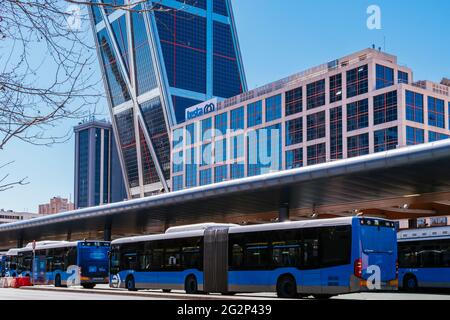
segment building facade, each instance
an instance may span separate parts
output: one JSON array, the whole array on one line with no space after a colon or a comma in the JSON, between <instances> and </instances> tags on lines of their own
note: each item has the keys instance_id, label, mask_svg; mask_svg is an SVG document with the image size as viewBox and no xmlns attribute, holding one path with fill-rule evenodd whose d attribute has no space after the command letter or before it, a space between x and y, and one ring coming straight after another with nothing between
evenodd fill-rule
<instances>
[{"instance_id":1,"label":"building facade","mask_svg":"<svg viewBox=\"0 0 450 320\"><path fill-rule=\"evenodd\" d=\"M0 224L4 224L9 223L36 218L40 216L39 215L35 213L23 212L17 212L12 210L8 210L0 209Z\"/></svg>"},{"instance_id":2,"label":"building facade","mask_svg":"<svg viewBox=\"0 0 450 320\"><path fill-rule=\"evenodd\" d=\"M75 136L75 177L74 181L75 209L83 208L121 201L127 198L127 195L119 161L117 149L113 133L111 124L105 121L99 121L94 120L79 124L74 128Z\"/></svg>"},{"instance_id":3,"label":"building facade","mask_svg":"<svg viewBox=\"0 0 450 320\"><path fill-rule=\"evenodd\" d=\"M246 84L230 0L168 0L140 2L129 10L115 10L107 6L96 6L95 2L103 0L93 0L90 14L105 86L108 97L114 134L119 144L119 159L126 183L128 198L138 198L170 190L170 146L169 137L171 128L184 121L185 109L200 102L215 97L228 98L246 91ZM122 5L124 0L114 0L113 4Z\"/></svg>"},{"instance_id":4,"label":"building facade","mask_svg":"<svg viewBox=\"0 0 450 320\"><path fill-rule=\"evenodd\" d=\"M42 215L46 215L60 213L74 210L76 208L75 207L74 203L70 202L68 199L60 197L53 197L50 201L49 203L39 205L39 214Z\"/></svg>"},{"instance_id":5,"label":"building facade","mask_svg":"<svg viewBox=\"0 0 450 320\"><path fill-rule=\"evenodd\" d=\"M291 169L354 157L448 138L450 134L449 112L450 106L449 82L444 79L441 84L425 81L414 82L412 70L397 63L397 57L372 49L366 49L223 101L219 101L212 112L204 113L173 128L171 171L172 191L277 171Z\"/></svg>"}]
</instances>

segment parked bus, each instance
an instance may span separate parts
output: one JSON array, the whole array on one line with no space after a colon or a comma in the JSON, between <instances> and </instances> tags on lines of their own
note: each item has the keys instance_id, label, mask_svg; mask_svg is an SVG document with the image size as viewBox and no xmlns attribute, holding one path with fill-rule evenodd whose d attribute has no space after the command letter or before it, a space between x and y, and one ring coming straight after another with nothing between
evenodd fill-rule
<instances>
[{"instance_id":1,"label":"parked bus","mask_svg":"<svg viewBox=\"0 0 450 320\"><path fill-rule=\"evenodd\" d=\"M7 252L5 250L4 252L0 252L0 277L4 277L6 272L6 261L7 257L6 254Z\"/></svg>"},{"instance_id":2,"label":"parked bus","mask_svg":"<svg viewBox=\"0 0 450 320\"><path fill-rule=\"evenodd\" d=\"M20 270L18 270L18 254L19 248L11 248L5 253L4 260L4 275L7 277L16 277L20 274Z\"/></svg>"},{"instance_id":3,"label":"parked bus","mask_svg":"<svg viewBox=\"0 0 450 320\"><path fill-rule=\"evenodd\" d=\"M445 227L437 227L426 229L418 229L399 231L398 236L399 268L399 284L400 288L410 291L414 291L420 288L450 288L450 226Z\"/></svg>"},{"instance_id":4,"label":"parked bus","mask_svg":"<svg viewBox=\"0 0 450 320\"><path fill-rule=\"evenodd\" d=\"M397 290L397 274L396 265L397 253L396 234L394 222L381 219L350 217L345 218L292 222L247 226L209 224L170 228L164 234L133 237L114 240L111 244L110 271L110 286L124 288L131 290L143 289L184 290L188 293L207 292L230 294L241 292L277 292L279 297L291 298L302 296L328 297L339 294L363 291L368 289L367 282L372 279L374 270L379 269L379 289Z\"/></svg>"},{"instance_id":5,"label":"parked bus","mask_svg":"<svg viewBox=\"0 0 450 320\"><path fill-rule=\"evenodd\" d=\"M79 284L86 288L92 288L97 284L107 284L109 272L108 267L108 253L110 249L110 242L98 241L78 241L72 242L64 241L41 242L36 244L33 264L33 252L31 243L18 251L18 262L23 276L31 276L34 284L52 284L57 287L63 286L68 284L69 280L74 280L73 284L77 284L76 272L78 272L79 278Z\"/></svg>"}]
</instances>

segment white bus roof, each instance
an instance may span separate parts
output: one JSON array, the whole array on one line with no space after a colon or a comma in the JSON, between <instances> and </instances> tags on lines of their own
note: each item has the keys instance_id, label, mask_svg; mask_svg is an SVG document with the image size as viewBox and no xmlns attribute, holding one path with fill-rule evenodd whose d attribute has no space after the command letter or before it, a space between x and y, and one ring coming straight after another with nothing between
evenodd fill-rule
<instances>
[{"instance_id":1,"label":"white bus roof","mask_svg":"<svg viewBox=\"0 0 450 320\"><path fill-rule=\"evenodd\" d=\"M230 224L210 223L203 223L201 224L196 224L181 226L177 226L168 228L165 233L167 234L169 233L182 232L200 230L205 230L211 227L237 227L240 225L234 224Z\"/></svg>"},{"instance_id":2,"label":"white bus roof","mask_svg":"<svg viewBox=\"0 0 450 320\"><path fill-rule=\"evenodd\" d=\"M218 227L225 226L229 226L229 233L253 232L258 231L262 231L279 230L312 227L319 227L341 225L350 225L354 217L342 217L344 218L324 219L320 219L308 221L287 222L279 223L274 223L246 226L241 226L234 224L225 224L211 223L199 225L191 225L176 227L172 228L178 232L173 231L169 232L170 228L164 234L160 234L137 236L117 239L111 242L112 245L119 244L140 242L182 238L189 237L203 236L206 228L200 228L197 226L204 226L208 225L212 227L216 226Z\"/></svg>"},{"instance_id":3,"label":"white bus roof","mask_svg":"<svg viewBox=\"0 0 450 320\"><path fill-rule=\"evenodd\" d=\"M450 226L446 226L442 227L435 227L419 229L401 230L403 231L398 232L397 237L398 241L403 241L424 240L441 239L446 238L450 238Z\"/></svg>"},{"instance_id":4,"label":"white bus roof","mask_svg":"<svg viewBox=\"0 0 450 320\"><path fill-rule=\"evenodd\" d=\"M17 256L18 252L21 249L19 248L12 248L8 250L6 254L8 256Z\"/></svg>"}]
</instances>

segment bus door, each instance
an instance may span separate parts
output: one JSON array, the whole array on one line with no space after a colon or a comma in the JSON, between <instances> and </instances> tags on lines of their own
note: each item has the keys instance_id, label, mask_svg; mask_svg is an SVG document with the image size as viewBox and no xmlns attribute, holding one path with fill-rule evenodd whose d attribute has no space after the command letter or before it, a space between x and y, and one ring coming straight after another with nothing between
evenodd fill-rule
<instances>
[{"instance_id":1,"label":"bus door","mask_svg":"<svg viewBox=\"0 0 450 320\"><path fill-rule=\"evenodd\" d=\"M300 280L301 287L303 292L314 293L321 293L321 272L319 268L319 235L317 229L313 228L311 229L306 229L302 230L302 265L303 269L301 273Z\"/></svg>"},{"instance_id":2,"label":"bus door","mask_svg":"<svg viewBox=\"0 0 450 320\"><path fill-rule=\"evenodd\" d=\"M47 265L46 256L41 254L40 253L39 255L37 251L33 262L33 280L35 284L47 284L46 279L46 263Z\"/></svg>"},{"instance_id":3,"label":"bus door","mask_svg":"<svg viewBox=\"0 0 450 320\"><path fill-rule=\"evenodd\" d=\"M212 227L205 230L204 237L203 269L204 271L203 278L204 276L204 292L225 293L228 291L228 228L220 228Z\"/></svg>"}]
</instances>

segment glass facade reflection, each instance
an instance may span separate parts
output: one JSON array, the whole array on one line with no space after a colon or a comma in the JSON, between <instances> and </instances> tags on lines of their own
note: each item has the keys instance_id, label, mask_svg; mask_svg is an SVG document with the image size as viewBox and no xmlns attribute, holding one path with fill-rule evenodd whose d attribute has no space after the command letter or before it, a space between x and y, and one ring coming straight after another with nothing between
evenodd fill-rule
<instances>
[{"instance_id":1,"label":"glass facade reflection","mask_svg":"<svg viewBox=\"0 0 450 320\"><path fill-rule=\"evenodd\" d=\"M170 129L185 121L185 109L214 97L223 99L238 95L246 90L245 77L232 13L231 2L227 0L163 0L153 4L149 2L139 2L129 10L116 9L106 6L92 6L90 12L109 101L113 116L113 127L119 138L119 151L120 165L127 179L126 185L131 198L138 198L150 194L170 191L170 169L179 168L170 164L171 148L176 145L170 143ZM123 0L98 0L105 3L123 4ZM243 121L244 115L239 113L234 120L236 125ZM179 180L173 181L181 188L185 187L186 179L180 184ZM197 185L199 180L189 179L189 185ZM178 143L183 143L184 137L180 135ZM203 134L210 135L205 128Z\"/></svg>"}]
</instances>

